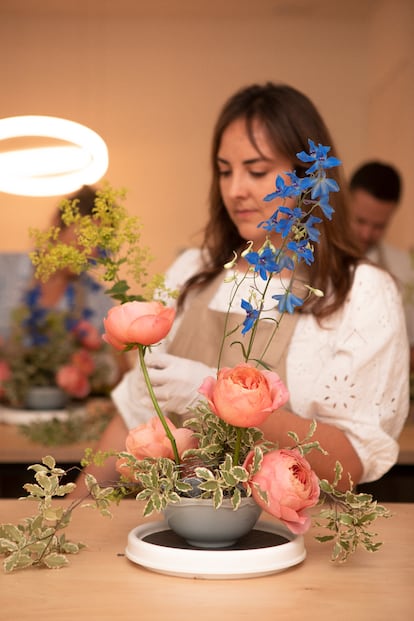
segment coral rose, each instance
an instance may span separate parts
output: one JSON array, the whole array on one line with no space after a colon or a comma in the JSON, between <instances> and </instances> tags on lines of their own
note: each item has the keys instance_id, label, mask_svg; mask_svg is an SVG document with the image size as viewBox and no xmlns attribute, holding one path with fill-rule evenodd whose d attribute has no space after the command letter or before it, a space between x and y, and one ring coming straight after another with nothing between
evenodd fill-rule
<instances>
[{"instance_id":1,"label":"coral rose","mask_svg":"<svg viewBox=\"0 0 414 621\"><path fill-rule=\"evenodd\" d=\"M320 491L318 478L312 469L308 461L297 450L281 449L266 453L263 457L263 461L259 472L252 476L249 481L253 498L265 511L278 518L295 534L301 534L307 531L311 523L311 518L306 514L306 509L313 506L318 502ZM248 470L253 458L253 452L250 452L245 461L244 465ZM267 494L268 504L261 496L258 489Z\"/></svg>"},{"instance_id":2,"label":"coral rose","mask_svg":"<svg viewBox=\"0 0 414 621\"><path fill-rule=\"evenodd\" d=\"M95 362L90 352L84 348L73 353L70 360L71 364L78 368L83 374L87 376L92 374L96 367Z\"/></svg>"},{"instance_id":3,"label":"coral rose","mask_svg":"<svg viewBox=\"0 0 414 621\"><path fill-rule=\"evenodd\" d=\"M61 367L56 374L56 381L57 385L70 395L76 398L81 399L85 398L90 393L90 385L87 376L78 368L72 364L68 364Z\"/></svg>"},{"instance_id":4,"label":"coral rose","mask_svg":"<svg viewBox=\"0 0 414 621\"><path fill-rule=\"evenodd\" d=\"M147 423L130 430L126 440L126 451L132 454L138 459L143 459L149 457L155 458L164 457L174 459L172 447L169 439L166 434L163 426L158 417L154 417ZM181 456L184 451L188 449L197 447L197 441L190 429L177 428L169 419L165 419L175 439L179 455Z\"/></svg>"},{"instance_id":5,"label":"coral rose","mask_svg":"<svg viewBox=\"0 0 414 621\"><path fill-rule=\"evenodd\" d=\"M90 350L99 350L102 346L102 341L101 336L98 330L94 325L89 322L85 320L81 320L75 325L74 332L82 345L86 348Z\"/></svg>"},{"instance_id":6,"label":"coral rose","mask_svg":"<svg viewBox=\"0 0 414 621\"><path fill-rule=\"evenodd\" d=\"M289 393L277 374L270 371L261 371L247 364L243 363L233 368L224 368L219 371L217 380L211 377L206 378L198 391L207 397L211 410L227 423L240 427L247 427L260 425L270 414L288 401Z\"/></svg>"},{"instance_id":7,"label":"coral rose","mask_svg":"<svg viewBox=\"0 0 414 621\"><path fill-rule=\"evenodd\" d=\"M124 350L127 345L136 344L147 346L157 343L165 337L170 330L175 317L175 310L155 301L151 302L145 302L133 301L111 308L108 312L107 317L103 320L105 329L105 333L103 339L118 350Z\"/></svg>"}]
</instances>

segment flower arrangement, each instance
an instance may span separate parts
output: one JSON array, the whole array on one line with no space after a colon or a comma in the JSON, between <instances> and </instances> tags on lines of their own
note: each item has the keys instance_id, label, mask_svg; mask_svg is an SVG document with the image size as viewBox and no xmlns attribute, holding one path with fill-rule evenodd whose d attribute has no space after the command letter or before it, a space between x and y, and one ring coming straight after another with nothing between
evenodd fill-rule
<instances>
[{"instance_id":1,"label":"flower arrangement","mask_svg":"<svg viewBox=\"0 0 414 621\"><path fill-rule=\"evenodd\" d=\"M266 440L258 427L269 415L287 402L289 395L278 375L264 367L263 356L269 343L261 354L253 353L253 345L259 321L273 321L269 342L275 337L283 317L302 305L307 295L324 295L305 284L301 296L294 290L298 269L313 262L313 245L319 238L320 215L331 219L333 210L329 203L329 194L339 190L335 181L326 176L328 169L341 163L328 155L330 148L309 141L309 153L302 152L297 155L301 161L310 163L306 177L300 178L293 172L287 173L288 183L278 175L275 189L265 200L295 198L295 207L279 206L270 219L259 224L268 232L275 231L281 234L282 244L276 249L268 237L262 248L255 251L250 243L242 254L249 267L243 276L232 270L237 256L227 266L235 295L243 279L249 279L251 296L240 303L245 314L239 325L242 337L235 337L235 329L227 323L220 352L227 338L240 348L241 362L232 368L219 367L217 377L206 377L200 389L200 400L180 429L165 416L158 403L146 365L146 353L167 335L174 321L175 311L158 300L144 301L118 298L124 303L112 308L104 322L106 342L120 351L137 350L141 368L155 412L153 420L130 431L126 443L126 450L115 454L121 479L118 485L100 485L92 474L85 474L85 484L97 507L105 515L111 504L132 493L144 503L144 516L161 511L185 497L210 499L217 510L227 498L236 512L244 497L252 497L263 510L278 518L294 533L304 533L310 527L312 507L320 506L318 523L329 531L318 540L333 542L332 560L345 561L359 544L372 552L379 547L368 527L379 516L388 517L388 512L369 495L353 493L352 487L344 493L336 489L343 471L338 462L331 482L319 480L305 457L311 450L324 450L312 437L317 423L312 422L305 439L290 432L291 446L280 447ZM65 553L78 551L80 547L57 537L56 531L67 526L71 512L81 501L76 499L67 511L52 510L52 497L64 495L74 489L74 484L60 484L65 472L57 468L53 457L49 456L33 467L36 483L24 486L30 497L40 502L38 522L26 522L25 543L20 545L24 526L17 533L9 524L2 527L9 544L3 544L6 571L33 564L56 567L66 563ZM273 306L280 312L269 319L266 294L270 281L287 267L291 275L282 292L274 296ZM46 523L49 529L48 549L43 544L40 554L35 544ZM101 463L109 454L93 454L89 450L83 463Z\"/></svg>"},{"instance_id":2,"label":"flower arrangement","mask_svg":"<svg viewBox=\"0 0 414 621\"><path fill-rule=\"evenodd\" d=\"M72 284L67 289L68 311L44 308L40 302L40 288L37 284L25 293L22 306L15 310L12 317L10 338L0 348L0 399L13 407L26 407L31 389L37 387L59 387L68 399L82 400L91 394L107 394L116 379L113 357L108 348L103 342L97 328L90 322L91 312L86 308L76 310L74 288ZM91 287L98 286L92 280L88 279Z\"/></svg>"}]
</instances>

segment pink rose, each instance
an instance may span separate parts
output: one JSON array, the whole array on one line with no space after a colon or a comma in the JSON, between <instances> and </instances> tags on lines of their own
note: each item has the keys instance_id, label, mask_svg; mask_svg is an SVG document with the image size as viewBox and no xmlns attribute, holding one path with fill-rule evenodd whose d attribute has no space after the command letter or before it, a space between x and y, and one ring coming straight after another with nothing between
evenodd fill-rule
<instances>
[{"instance_id":1,"label":"pink rose","mask_svg":"<svg viewBox=\"0 0 414 621\"><path fill-rule=\"evenodd\" d=\"M161 302L145 302L133 301L111 308L108 313L107 317L103 320L105 329L105 333L103 339L118 350L124 350L127 345L134 344L138 344L146 346L157 343L165 337L170 330L175 317L175 309L166 307Z\"/></svg>"},{"instance_id":2,"label":"pink rose","mask_svg":"<svg viewBox=\"0 0 414 621\"><path fill-rule=\"evenodd\" d=\"M158 417L154 417L147 423L139 426L129 431L126 441L126 451L132 454L138 459L143 459L147 457L165 457L174 459L173 452L170 441L167 436L161 422ZM177 448L180 457L185 450L197 447L197 441L190 429L177 428L169 419L166 419L167 424L176 440Z\"/></svg>"},{"instance_id":3,"label":"pink rose","mask_svg":"<svg viewBox=\"0 0 414 621\"><path fill-rule=\"evenodd\" d=\"M82 371L72 364L61 366L56 374L56 381L57 385L70 395L76 398L81 399L85 398L90 393L90 385L87 376Z\"/></svg>"},{"instance_id":4,"label":"pink rose","mask_svg":"<svg viewBox=\"0 0 414 621\"><path fill-rule=\"evenodd\" d=\"M318 478L312 469L308 461L297 450L281 449L265 453L262 464L259 472L252 476L249 481L253 498L262 509L281 520L294 534L301 534L307 531L311 523L311 518L306 514L306 509L316 505L320 494L320 490ZM250 452L245 461L244 465L248 470L254 454ZM263 492L267 493L268 504L265 502L258 492L257 487Z\"/></svg>"},{"instance_id":5,"label":"pink rose","mask_svg":"<svg viewBox=\"0 0 414 621\"><path fill-rule=\"evenodd\" d=\"M289 393L277 374L268 370L261 371L247 364L243 363L233 368L224 368L219 371L217 380L211 377L207 377L198 391L207 397L211 410L226 422L239 427L247 427L260 425L269 415L287 402L289 397Z\"/></svg>"},{"instance_id":6,"label":"pink rose","mask_svg":"<svg viewBox=\"0 0 414 621\"><path fill-rule=\"evenodd\" d=\"M102 346L102 339L100 334L97 328L92 324L85 320L81 320L75 325L74 332L77 337L82 345L86 348L90 350L99 350Z\"/></svg>"},{"instance_id":7,"label":"pink rose","mask_svg":"<svg viewBox=\"0 0 414 621\"><path fill-rule=\"evenodd\" d=\"M72 354L70 361L72 365L78 368L81 373L87 376L91 375L95 369L95 362L92 356L88 350L84 349L80 349Z\"/></svg>"}]
</instances>

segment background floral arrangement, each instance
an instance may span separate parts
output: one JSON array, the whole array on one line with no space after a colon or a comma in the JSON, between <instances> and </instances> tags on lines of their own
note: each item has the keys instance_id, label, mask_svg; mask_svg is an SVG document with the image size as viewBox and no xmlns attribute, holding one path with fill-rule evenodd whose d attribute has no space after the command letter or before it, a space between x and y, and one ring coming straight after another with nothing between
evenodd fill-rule
<instances>
[{"instance_id":1,"label":"background floral arrangement","mask_svg":"<svg viewBox=\"0 0 414 621\"><path fill-rule=\"evenodd\" d=\"M35 286L25 294L22 306L15 310L12 317L11 334L7 342L0 347L0 399L14 407L24 407L31 387L58 386L70 398L81 400L92 394L107 395L117 378L113 355L103 341L99 332L90 321L91 313L86 307L78 311L75 307L75 296L73 286L68 287L69 311L62 311L44 308L40 303L40 286ZM95 283L88 277L89 286L96 287Z\"/></svg>"},{"instance_id":2,"label":"background floral arrangement","mask_svg":"<svg viewBox=\"0 0 414 621\"><path fill-rule=\"evenodd\" d=\"M241 350L241 362L233 368L220 368L216 377L206 377L199 391L204 397L194 409L195 416L178 428L163 413L158 403L145 360L146 353L169 333L176 312L157 300L146 301L131 299L125 286L111 289L123 303L111 309L105 321L105 340L119 351L137 350L142 371L156 416L150 422L130 431L124 452L93 455L90 451L83 463L102 463L109 455L117 457L121 480L118 485L100 485L94 476L86 474L85 483L94 505L106 516L111 504L132 493L145 502L144 515L151 515L186 496L210 498L218 509L225 498L229 498L236 512L243 498L251 496L263 510L280 519L295 533L304 533L311 524L310 509L319 505L318 521L327 531L318 540L333 542L332 560L346 560L359 544L372 552L379 547L368 527L379 516L388 517L388 511L366 494L355 494L351 488L343 493L336 488L343 471L338 462L331 482L318 480L305 456L311 450L324 450L312 438L317 423L311 422L307 437L302 439L291 433L292 446L281 448L265 440L259 427L269 414L285 404L288 398L287 390L275 372L257 368L263 365L262 356L252 358L252 347L258 324L265 309L265 296L270 280L286 268L293 273L282 294L274 295L274 306L280 311L269 340L275 337L283 316L303 304L305 299L292 291L299 263L310 265L313 261L313 244L320 238L316 225L322 221L314 212L318 209L324 217L331 218L333 210L329 203L330 192L339 190L334 180L328 178L326 170L340 163L328 155L330 148L310 142L310 153L300 152L297 158L310 163L306 178L298 178L295 173L287 173L289 184L281 177L276 178L276 190L264 200L296 198L295 208L279 206L271 218L259 225L269 232L274 230L282 236L281 248L275 248L268 238L260 250L252 251L250 243L243 254L250 267L240 280L251 279L250 297L241 302L246 316L239 327L246 339L234 342ZM49 456L32 467L36 483L23 486L31 498L39 502L39 514L22 526L0 525L1 551L6 555L5 570L9 571L31 565L62 566L67 562L66 554L79 551L82 545L69 543L56 533L70 522L71 512L82 500L75 500L67 510L52 507L52 498L73 491L75 484L61 484L65 472L57 467L53 457ZM105 209L99 213L102 218L114 211L114 205L104 199ZM54 267L46 251L37 263L41 266ZM234 330L226 324L223 340L233 337ZM305 284L306 295L324 295ZM229 272L236 291L240 285L239 277ZM226 267L231 271L236 257Z\"/></svg>"}]
</instances>

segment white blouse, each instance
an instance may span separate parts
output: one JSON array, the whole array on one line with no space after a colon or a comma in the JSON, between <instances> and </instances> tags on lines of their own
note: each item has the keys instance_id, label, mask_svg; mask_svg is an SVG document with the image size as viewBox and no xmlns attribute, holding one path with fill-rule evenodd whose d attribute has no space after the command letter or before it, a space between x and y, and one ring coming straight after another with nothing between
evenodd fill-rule
<instances>
[{"instance_id":1,"label":"white blouse","mask_svg":"<svg viewBox=\"0 0 414 621\"><path fill-rule=\"evenodd\" d=\"M393 279L385 272L373 266L364 264L357 268L352 288L344 306L320 326L311 314L300 315L291 340L287 360L287 380L292 410L298 415L333 425L344 431L358 454L363 465L362 483L378 479L395 464L398 456L398 438L409 410L409 348L401 299ZM139 396L137 370L128 373L113 393L114 400L129 427L133 427L147 418L138 406ZM191 275L197 272L201 264L201 255L199 249L189 249L178 257L166 274L166 286L172 289L180 288ZM208 305L212 310L227 311L232 284L224 281L223 275L223 281ZM240 298L248 298L247 291L249 283L244 281L233 309L240 308ZM180 321L179 316L163 345L165 349L173 338ZM276 280L268 296L274 295L279 286Z\"/></svg>"}]
</instances>

